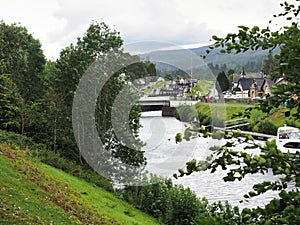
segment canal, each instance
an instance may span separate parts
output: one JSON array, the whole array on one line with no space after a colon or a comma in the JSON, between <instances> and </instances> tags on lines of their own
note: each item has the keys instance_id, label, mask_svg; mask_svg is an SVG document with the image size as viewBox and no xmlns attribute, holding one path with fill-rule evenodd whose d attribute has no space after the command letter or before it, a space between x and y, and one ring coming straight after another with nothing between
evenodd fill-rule
<instances>
[{"instance_id":1,"label":"canal","mask_svg":"<svg viewBox=\"0 0 300 225\"><path fill-rule=\"evenodd\" d=\"M141 121L142 127L140 130L140 139L146 143L143 149L147 158L147 170L152 173L165 177L172 178L175 183L184 185L194 191L200 198L205 197L211 202L219 201L223 202L228 201L230 204L239 206L240 208L262 206L278 195L274 192L269 192L261 196L256 197L247 202L240 200L245 200L242 196L252 189L252 185L266 180L271 181L276 179L270 172L264 175L260 174L247 175L243 180L234 182L225 182L221 179L227 172L219 170L213 174L208 171L199 172L176 180L172 175L177 172L179 168L184 168L186 162L194 158L200 160L204 159L211 154L209 147L222 144L223 140L220 141L208 138L197 138L190 141L184 141L178 144L175 143L175 135L179 132L183 132L187 124L179 121L172 117L161 117L161 110L154 112L146 112L142 113ZM252 150L253 153L257 153L256 150ZM263 144L260 140L259 142Z\"/></svg>"}]
</instances>

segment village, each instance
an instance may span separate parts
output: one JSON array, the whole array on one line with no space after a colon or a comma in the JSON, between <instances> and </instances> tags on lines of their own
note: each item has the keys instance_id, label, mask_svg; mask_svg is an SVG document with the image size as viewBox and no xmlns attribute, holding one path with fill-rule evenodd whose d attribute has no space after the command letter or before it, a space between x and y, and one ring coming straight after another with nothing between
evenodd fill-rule
<instances>
[{"instance_id":1,"label":"village","mask_svg":"<svg viewBox=\"0 0 300 225\"><path fill-rule=\"evenodd\" d=\"M271 96L273 87L280 84L285 84L287 83L283 76L275 81L270 79L270 75L266 75L261 72L253 73L246 73L244 68L241 73L237 73L233 74L233 81L228 90L224 91L221 90L217 81L200 80L189 78L179 78L172 80L167 80L162 77L152 76L142 78L134 83L142 88L139 89L148 97L168 96L173 100L192 100L206 102L213 102L223 98L227 102L232 102L236 101L241 102L256 102L260 99L266 99L267 96Z\"/></svg>"}]
</instances>

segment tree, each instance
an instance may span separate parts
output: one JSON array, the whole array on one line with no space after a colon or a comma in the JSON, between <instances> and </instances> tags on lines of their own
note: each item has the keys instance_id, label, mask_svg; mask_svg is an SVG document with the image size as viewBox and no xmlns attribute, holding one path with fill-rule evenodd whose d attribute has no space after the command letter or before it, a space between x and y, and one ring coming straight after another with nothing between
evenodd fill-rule
<instances>
[{"instance_id":1,"label":"tree","mask_svg":"<svg viewBox=\"0 0 300 225\"><path fill-rule=\"evenodd\" d=\"M170 73L165 73L164 75L164 79L167 80L173 80L174 78L172 74Z\"/></svg>"},{"instance_id":2,"label":"tree","mask_svg":"<svg viewBox=\"0 0 300 225\"><path fill-rule=\"evenodd\" d=\"M20 128L19 109L19 107L18 107L20 99L18 95L18 91L16 86L10 78L10 75L6 74L1 74L0 77L0 129L17 132Z\"/></svg>"},{"instance_id":3,"label":"tree","mask_svg":"<svg viewBox=\"0 0 300 225\"><path fill-rule=\"evenodd\" d=\"M0 23L0 59L2 67L2 74L9 74L9 78L14 83L16 87L10 86L13 90L17 89L18 95L18 107L20 130L15 130L13 131L31 136L37 133L37 127L32 125L39 120L33 121L35 120L34 115L37 116L37 111L35 111L36 101L40 101L43 97L45 89L43 85L41 73L45 63L45 57L41 48L40 42L28 33L27 29L17 24L8 25L2 21ZM38 118L43 118L41 114L39 114Z\"/></svg>"},{"instance_id":4,"label":"tree","mask_svg":"<svg viewBox=\"0 0 300 225\"><path fill-rule=\"evenodd\" d=\"M4 67L4 74L11 74L11 79L17 86L21 95L25 102L32 101L40 98L43 94L43 89L41 83L40 73L42 72L45 62L45 58L39 40L34 39L32 35L28 33L27 29L16 24L9 25L0 20L0 60Z\"/></svg>"},{"instance_id":5,"label":"tree","mask_svg":"<svg viewBox=\"0 0 300 225\"><path fill-rule=\"evenodd\" d=\"M126 70L126 71L132 80L133 80L137 79L142 78L148 75L146 64L142 62L139 62L132 64L127 67Z\"/></svg>"},{"instance_id":6,"label":"tree","mask_svg":"<svg viewBox=\"0 0 300 225\"><path fill-rule=\"evenodd\" d=\"M276 65L272 54L270 53L269 53L267 58L264 62L264 64L262 68L262 72L267 75L269 75L273 73L275 68L275 64Z\"/></svg>"},{"instance_id":7,"label":"tree","mask_svg":"<svg viewBox=\"0 0 300 225\"><path fill-rule=\"evenodd\" d=\"M278 180L271 182L264 182L254 185L252 190L244 196L246 199L263 194L269 190L274 190L279 191L279 197L270 201L264 208L244 209L242 212L241 224L300 224L299 210L300 200L300 194L299 190L300 184L300 153L293 154L281 152L277 147L275 141L271 142L267 141L265 146L257 145L251 136L242 134L238 132L225 132L224 138L228 140L226 144L215 149L213 155L205 161L200 161L192 160L186 164L186 169L179 171L179 176L189 175L195 171L208 170L215 172L220 166L222 170L227 170L227 174L223 179L226 181L242 180L247 174L259 173L263 174L270 171L275 175L281 175ZM292 98L292 96L299 96L300 92L299 76L300 66L299 62L300 48L299 36L300 32L297 18L300 12L300 1L296 0L289 3L286 1L280 4L283 8L283 12L273 17L285 18L289 24L281 28L277 31L271 31L269 27L262 29L256 26L252 28L240 25L238 33L231 33L223 38L213 36L215 43L211 49L222 47L221 53L237 53L244 52L250 49L255 50L260 48L265 49L274 49L278 46L280 53L274 56L279 63L272 75L273 79L278 78L285 74L285 78L289 83L285 85L279 85L273 92L274 96L269 98L267 102L261 101L258 108L269 112L272 108L285 106L281 103L285 103L287 109L296 108L295 119L299 119L300 105L299 98ZM260 148L261 154L254 155L248 152L248 149ZM243 115L248 116L252 108L249 108ZM204 136L209 135L203 129ZM241 146L239 150L233 149L233 147L237 148Z\"/></svg>"},{"instance_id":8,"label":"tree","mask_svg":"<svg viewBox=\"0 0 300 225\"><path fill-rule=\"evenodd\" d=\"M56 63L56 73L53 79L53 87L55 94L52 91L52 97L56 102L54 106L57 107L56 118L56 141L58 148L63 149L63 155L69 158L82 162L82 159L76 146L72 126L72 105L75 92L80 79L86 70L96 61L100 61L111 54L121 60L132 56L123 53L121 47L123 42L120 36L119 32L110 29L104 22L98 23L94 22L89 27L83 37L77 39L77 43L66 48L61 51L60 56ZM122 79L122 73L127 70L124 67L123 71L117 71L104 85L99 95L95 113L96 124L100 137L102 141L108 149L113 151L113 155L127 163L137 165L142 165L145 161L143 153L138 147L138 151L133 151L122 144L117 138L114 132L111 117L114 101L120 90L126 87L126 77ZM135 107L131 110L130 119L130 128L135 137L139 127L139 108ZM102 69L109 73L114 65L108 65L104 64ZM138 64L142 66L142 71L144 71L143 64Z\"/></svg>"},{"instance_id":9,"label":"tree","mask_svg":"<svg viewBox=\"0 0 300 225\"><path fill-rule=\"evenodd\" d=\"M227 91L229 88L229 81L224 71L220 72L219 72L217 77L217 81L222 92L225 91Z\"/></svg>"},{"instance_id":10,"label":"tree","mask_svg":"<svg viewBox=\"0 0 300 225\"><path fill-rule=\"evenodd\" d=\"M232 88L233 84L233 80L235 71L233 69L229 69L227 73L227 75L229 83L229 88Z\"/></svg>"},{"instance_id":11,"label":"tree","mask_svg":"<svg viewBox=\"0 0 300 225\"><path fill-rule=\"evenodd\" d=\"M157 76L157 72L156 69L155 64L150 62L146 62L147 67L147 71L150 76Z\"/></svg>"}]
</instances>

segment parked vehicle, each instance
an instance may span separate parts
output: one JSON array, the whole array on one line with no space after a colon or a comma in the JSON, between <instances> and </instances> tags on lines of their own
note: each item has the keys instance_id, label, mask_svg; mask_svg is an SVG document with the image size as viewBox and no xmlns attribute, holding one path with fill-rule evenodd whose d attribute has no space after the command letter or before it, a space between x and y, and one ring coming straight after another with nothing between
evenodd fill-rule
<instances>
[{"instance_id":1,"label":"parked vehicle","mask_svg":"<svg viewBox=\"0 0 300 225\"><path fill-rule=\"evenodd\" d=\"M283 152L288 152L293 153L300 152L300 130L297 128L285 125L285 126L278 128L277 132L276 143L278 148Z\"/></svg>"}]
</instances>

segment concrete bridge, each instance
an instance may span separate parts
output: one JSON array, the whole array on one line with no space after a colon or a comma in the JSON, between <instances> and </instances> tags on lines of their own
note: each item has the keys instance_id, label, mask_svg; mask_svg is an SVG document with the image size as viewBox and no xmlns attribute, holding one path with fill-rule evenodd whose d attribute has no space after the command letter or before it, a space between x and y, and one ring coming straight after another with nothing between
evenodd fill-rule
<instances>
[{"instance_id":1,"label":"concrete bridge","mask_svg":"<svg viewBox=\"0 0 300 225\"><path fill-rule=\"evenodd\" d=\"M142 112L151 111L162 111L162 116L173 116L175 109L175 107L171 107L171 103L169 98L164 98L153 97L149 98L142 98L139 102L141 106L142 110Z\"/></svg>"}]
</instances>

